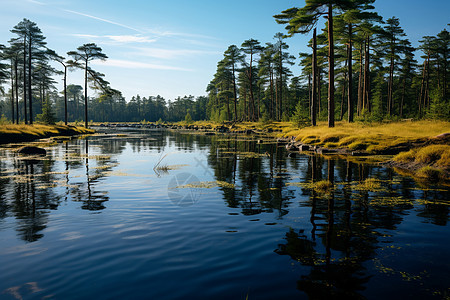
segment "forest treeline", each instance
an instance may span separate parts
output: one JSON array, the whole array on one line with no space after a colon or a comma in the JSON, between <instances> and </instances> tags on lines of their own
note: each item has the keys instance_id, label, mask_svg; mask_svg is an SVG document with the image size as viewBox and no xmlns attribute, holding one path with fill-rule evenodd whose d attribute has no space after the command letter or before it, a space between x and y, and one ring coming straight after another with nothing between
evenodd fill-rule
<instances>
[{"instance_id":1,"label":"forest treeline","mask_svg":"<svg viewBox=\"0 0 450 300\"><path fill-rule=\"evenodd\" d=\"M203 120L207 118L206 111L207 97L203 96L198 97L190 96L179 97L173 100L167 100L160 96L141 97L137 95L126 101L119 90L113 89L105 79L105 75L91 68L90 61L97 59L104 60L108 58L96 44L92 43L82 45L74 50L67 52L67 56L63 57L47 46L46 39L37 24L27 19L23 19L11 31L14 35L9 42L8 46L0 45L0 86L3 97L0 103L0 113L3 122L8 120L13 123L33 124L35 120L45 123L53 123L60 120L67 122L84 122L87 128L89 121L171 121L184 120L188 112L193 120ZM68 72L75 69L84 70L84 86L67 83ZM58 92L54 76L63 76L63 90ZM94 91L94 95L88 95L89 88ZM5 85L10 86L6 91Z\"/></svg>"},{"instance_id":2,"label":"forest treeline","mask_svg":"<svg viewBox=\"0 0 450 300\"><path fill-rule=\"evenodd\" d=\"M13 36L6 46L0 44L0 84L3 96L0 105L1 119L16 123L22 122L32 124L34 120L50 123L60 120L67 122L84 121L86 127L89 121L177 121L186 119L222 121L246 121L289 120L301 125L315 125L318 120L328 120L328 125L333 128L335 120L348 120L380 121L384 119L425 118L450 120L448 81L450 33L445 29L433 36L424 36L415 49L410 42L396 17L384 19L375 12L374 0L306 0L304 7L289 8L273 17L279 23L285 25L286 31L275 34L273 40L264 44L254 39L248 39L239 46L230 44L217 65L216 73L206 88L207 96L184 96L171 100L158 96L135 96L127 101L119 91L111 87L105 76L92 68L90 62L96 59L105 60L108 56L94 43L84 44L62 56L48 47L43 34L35 22L25 19L11 29ZM312 32L312 37L308 44L310 51L296 56L289 53L288 39ZM67 73L77 68L84 72L84 86L67 83ZM57 91L55 76L63 76L63 91ZM298 62L301 67L301 74L293 74L291 67ZM322 29L320 20L323 16L326 21ZM89 87L94 93L88 96Z\"/></svg>"},{"instance_id":3,"label":"forest treeline","mask_svg":"<svg viewBox=\"0 0 450 300\"><path fill-rule=\"evenodd\" d=\"M384 119L418 118L450 119L448 83L449 33L445 28L435 36L424 36L419 42L419 47L414 48L401 27L399 18L393 17L385 20L374 11L373 0L306 0L305 6L290 8L274 16L277 22L286 26L286 33L276 33L273 41L264 44L254 39L245 40L240 47L232 45L224 52L222 60L218 62L216 72L207 89L209 95L208 116L215 121L234 120L292 120L302 124L316 124L316 120L328 120L328 125L333 128L335 120L347 120L352 123L356 118L367 121L380 121ZM286 38L313 32L313 38L309 41L310 53L299 53L301 74L293 74L290 69L296 57L289 53ZM325 26L318 35L317 30L322 17L326 18ZM415 57L417 51L420 55L420 64Z\"/></svg>"}]
</instances>

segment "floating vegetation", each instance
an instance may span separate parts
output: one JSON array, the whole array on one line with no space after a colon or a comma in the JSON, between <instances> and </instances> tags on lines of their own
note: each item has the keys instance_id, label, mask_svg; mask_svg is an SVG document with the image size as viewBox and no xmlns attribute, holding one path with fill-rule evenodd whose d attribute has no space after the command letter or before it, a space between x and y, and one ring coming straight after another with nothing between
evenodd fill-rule
<instances>
[{"instance_id":1,"label":"floating vegetation","mask_svg":"<svg viewBox=\"0 0 450 300\"><path fill-rule=\"evenodd\" d=\"M382 182L374 178L367 178L365 181L352 186L353 190L364 191L379 192L386 191L386 189L382 187L381 183Z\"/></svg>"},{"instance_id":2,"label":"floating vegetation","mask_svg":"<svg viewBox=\"0 0 450 300\"><path fill-rule=\"evenodd\" d=\"M120 164L118 163L115 163L111 164L105 165L93 167L93 169L99 170L103 170L118 166Z\"/></svg>"},{"instance_id":3,"label":"floating vegetation","mask_svg":"<svg viewBox=\"0 0 450 300\"><path fill-rule=\"evenodd\" d=\"M419 275L414 275L404 271L397 271L392 268L384 266L379 259L375 258L373 261L375 269L377 269L380 273L394 275L400 275L403 281L418 281L423 280L424 277L428 277L428 272L425 270L419 273Z\"/></svg>"},{"instance_id":4,"label":"floating vegetation","mask_svg":"<svg viewBox=\"0 0 450 300\"><path fill-rule=\"evenodd\" d=\"M441 205L450 206L450 201L440 200L432 200L416 199L415 202L422 205Z\"/></svg>"},{"instance_id":5,"label":"floating vegetation","mask_svg":"<svg viewBox=\"0 0 450 300\"><path fill-rule=\"evenodd\" d=\"M238 155L240 159L245 158L258 158L262 157L271 156L267 153L263 153L249 152L242 152L238 151L234 152L230 151L226 151L221 153L222 154L234 154Z\"/></svg>"},{"instance_id":6,"label":"floating vegetation","mask_svg":"<svg viewBox=\"0 0 450 300\"><path fill-rule=\"evenodd\" d=\"M40 189L45 189L54 188L58 186L58 185L54 183L49 183L51 184L47 184L39 185L35 188Z\"/></svg>"},{"instance_id":7,"label":"floating vegetation","mask_svg":"<svg viewBox=\"0 0 450 300\"><path fill-rule=\"evenodd\" d=\"M71 157L80 158L84 158L96 160L107 160L111 159L111 155L91 155L76 153L69 153L68 156Z\"/></svg>"},{"instance_id":8,"label":"floating vegetation","mask_svg":"<svg viewBox=\"0 0 450 300\"><path fill-rule=\"evenodd\" d=\"M386 206L390 207L402 205L411 205L413 204L413 200L409 199L407 199L402 196L384 197L378 196L371 199L371 200L368 204L372 206Z\"/></svg>"},{"instance_id":9,"label":"floating vegetation","mask_svg":"<svg viewBox=\"0 0 450 300\"><path fill-rule=\"evenodd\" d=\"M207 181L203 182L200 182L194 183L178 186L175 188L204 188L206 189L218 187L234 189L235 187L235 185L224 181Z\"/></svg>"},{"instance_id":10,"label":"floating vegetation","mask_svg":"<svg viewBox=\"0 0 450 300\"><path fill-rule=\"evenodd\" d=\"M334 184L331 182L327 180L323 180L321 181L315 182L311 182L301 183L303 182L295 183L286 183L287 186L297 186L313 190L319 193L330 193L332 192L334 188Z\"/></svg>"}]
</instances>

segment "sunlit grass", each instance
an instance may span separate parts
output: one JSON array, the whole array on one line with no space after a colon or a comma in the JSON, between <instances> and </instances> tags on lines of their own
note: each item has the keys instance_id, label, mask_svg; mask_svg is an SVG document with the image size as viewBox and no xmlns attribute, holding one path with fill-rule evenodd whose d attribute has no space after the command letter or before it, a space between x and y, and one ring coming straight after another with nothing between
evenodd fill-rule
<instances>
[{"instance_id":1,"label":"sunlit grass","mask_svg":"<svg viewBox=\"0 0 450 300\"><path fill-rule=\"evenodd\" d=\"M36 139L55 136L60 136L82 134L90 134L95 132L91 129L82 127L78 127L61 125L48 125L36 124L32 125L18 124L5 124L0 127L0 143L7 143L25 141L30 141Z\"/></svg>"},{"instance_id":2,"label":"sunlit grass","mask_svg":"<svg viewBox=\"0 0 450 300\"><path fill-rule=\"evenodd\" d=\"M296 140L306 144L324 145L331 142L334 147L346 147L355 150L366 150L369 152L375 153L393 146L403 143L436 136L442 133L450 132L450 122L438 121L430 121L401 122L364 124L359 123L337 122L335 128L329 128L326 122L319 122L317 127L307 127L300 129L293 127L286 126L283 130L283 135L287 137L294 136Z\"/></svg>"}]
</instances>

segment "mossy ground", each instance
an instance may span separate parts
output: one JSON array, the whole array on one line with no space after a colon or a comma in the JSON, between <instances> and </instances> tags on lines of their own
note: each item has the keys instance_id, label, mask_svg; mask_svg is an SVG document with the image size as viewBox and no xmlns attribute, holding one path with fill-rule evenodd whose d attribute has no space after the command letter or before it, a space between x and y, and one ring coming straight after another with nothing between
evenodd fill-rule
<instances>
[{"instance_id":1,"label":"mossy ground","mask_svg":"<svg viewBox=\"0 0 450 300\"><path fill-rule=\"evenodd\" d=\"M27 125L21 124L17 125L13 124L8 124L0 126L0 144L13 143L25 142L32 141L38 139L51 137L64 136L68 136L86 134L90 134L94 133L94 130L82 127L69 126L63 125L43 125L39 124Z\"/></svg>"}]
</instances>

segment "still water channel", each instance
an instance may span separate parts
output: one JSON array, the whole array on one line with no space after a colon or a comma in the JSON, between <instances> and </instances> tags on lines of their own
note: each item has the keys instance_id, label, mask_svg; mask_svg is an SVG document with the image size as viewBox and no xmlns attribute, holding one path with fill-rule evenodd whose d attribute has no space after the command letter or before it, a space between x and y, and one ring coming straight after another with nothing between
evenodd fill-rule
<instances>
[{"instance_id":1,"label":"still water channel","mask_svg":"<svg viewBox=\"0 0 450 300\"><path fill-rule=\"evenodd\" d=\"M449 187L421 184L384 167L322 156L300 155L289 157L284 149L268 139L259 141L239 136L207 136L160 131L128 131L121 135L105 134L71 141L47 148L48 154L45 158L25 159L6 149L0 150L0 299L309 299L448 299L450 295L450 264ZM325 192L313 189L312 182L331 179L335 187Z\"/></svg>"}]
</instances>

